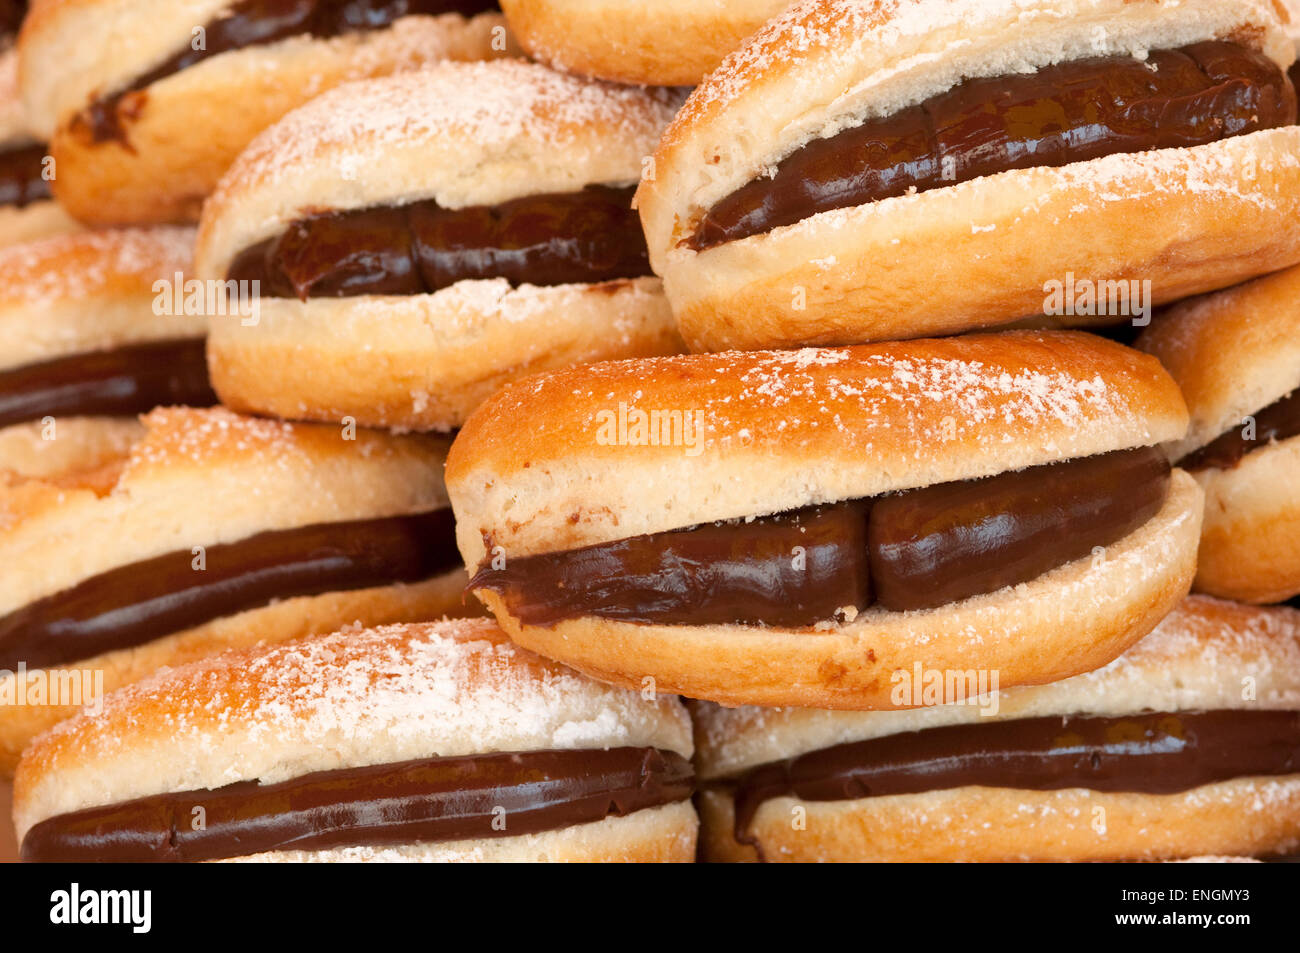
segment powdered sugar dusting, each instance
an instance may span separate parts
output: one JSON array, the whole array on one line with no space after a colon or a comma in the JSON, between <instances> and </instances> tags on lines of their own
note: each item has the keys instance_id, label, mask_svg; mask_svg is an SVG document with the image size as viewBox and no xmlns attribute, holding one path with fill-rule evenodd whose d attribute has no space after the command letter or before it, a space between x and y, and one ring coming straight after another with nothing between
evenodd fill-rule
<instances>
[{"instance_id":1,"label":"powdered sugar dusting","mask_svg":"<svg viewBox=\"0 0 1300 953\"><path fill-rule=\"evenodd\" d=\"M177 272L186 273L190 270L195 234L193 227L154 227L81 232L0 248L0 301L32 304L89 297L120 286L124 280L134 280L139 286L139 293L150 295L153 282L159 278L172 279Z\"/></svg>"},{"instance_id":2,"label":"powdered sugar dusting","mask_svg":"<svg viewBox=\"0 0 1300 953\"><path fill-rule=\"evenodd\" d=\"M415 71L339 86L291 114L257 138L237 163L239 169L254 168L272 185L294 175L305 162L318 163L322 148L332 150L333 173L345 180L356 179L374 149L449 135L462 136L480 148L496 151L524 141L558 150L592 124L614 129L613 135L643 142L643 152L649 153L680 101L679 93L587 81L523 61L499 60L485 63L446 63ZM225 182L239 181L234 173Z\"/></svg>"},{"instance_id":3,"label":"powdered sugar dusting","mask_svg":"<svg viewBox=\"0 0 1300 953\"><path fill-rule=\"evenodd\" d=\"M643 701L637 693L601 685L517 647L488 619L464 619L336 633L264 649L231 653L157 674L108 696L100 715L84 714L51 730L40 743L44 749L71 750L77 760L108 761L145 743L139 734L160 740L177 762L178 779L186 777L186 763L215 762L233 736L239 738L239 751L222 770L224 782L255 777L267 782L322 767L321 759L357 764L516 750L575 749L645 744L668 722L689 757L688 720L676 701Z\"/></svg>"}]
</instances>

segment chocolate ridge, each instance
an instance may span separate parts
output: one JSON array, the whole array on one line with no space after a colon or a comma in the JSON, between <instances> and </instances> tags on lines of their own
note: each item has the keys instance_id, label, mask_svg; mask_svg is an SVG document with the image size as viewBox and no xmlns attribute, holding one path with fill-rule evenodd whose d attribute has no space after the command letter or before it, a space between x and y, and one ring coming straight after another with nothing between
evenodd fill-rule
<instances>
[{"instance_id":1,"label":"chocolate ridge","mask_svg":"<svg viewBox=\"0 0 1300 953\"><path fill-rule=\"evenodd\" d=\"M202 26L204 41L202 50L188 46L111 94L99 96L73 117L71 129L95 143L115 141L130 149L123 118L131 119L143 109L147 87L217 54L278 42L301 34L326 39L347 33L383 29L405 15L459 13L468 16L500 8L494 0L241 0L219 17Z\"/></svg>"},{"instance_id":2,"label":"chocolate ridge","mask_svg":"<svg viewBox=\"0 0 1300 953\"><path fill-rule=\"evenodd\" d=\"M194 569L195 552L182 550L110 570L0 617L0 669L14 671L21 662L31 669L51 667L142 644L220 618L267 605L277 600L429 579L462 564L454 540L454 519L449 508L414 515L320 524L260 533L235 542L205 547L205 569Z\"/></svg>"},{"instance_id":3,"label":"chocolate ridge","mask_svg":"<svg viewBox=\"0 0 1300 953\"><path fill-rule=\"evenodd\" d=\"M1216 469L1230 469L1236 467L1245 456L1272 443L1300 435L1300 388L1253 414L1255 425L1253 439L1247 439L1243 434L1244 427L1234 427L1218 437L1205 446L1184 456L1178 465L1189 470Z\"/></svg>"},{"instance_id":4,"label":"chocolate ridge","mask_svg":"<svg viewBox=\"0 0 1300 953\"><path fill-rule=\"evenodd\" d=\"M29 862L193 862L248 856L270 851L317 850L353 846L381 846L518 836L589 823L683 800L694 792L694 774L690 761L673 752L652 748L623 747L610 749L534 751L428 759L317 772L266 786L250 780L211 790L171 793L54 816L32 826L22 841L21 858ZM203 826L195 830L195 808L202 808Z\"/></svg>"},{"instance_id":5,"label":"chocolate ridge","mask_svg":"<svg viewBox=\"0 0 1300 953\"><path fill-rule=\"evenodd\" d=\"M178 405L204 407L218 403L209 381L204 337L131 344L105 351L80 353L0 372L0 428L49 416L134 416L160 406Z\"/></svg>"},{"instance_id":6,"label":"chocolate ridge","mask_svg":"<svg viewBox=\"0 0 1300 953\"><path fill-rule=\"evenodd\" d=\"M1122 717L1060 716L945 726L843 744L756 767L728 784L735 796L734 837L740 843L759 846L749 829L759 808L768 800L786 796L817 802L912 794L970 786L1022 789L1039 791L1078 788L1097 791L1169 794L1239 777L1300 774L1300 711L1214 711L1145 713Z\"/></svg>"},{"instance_id":7,"label":"chocolate ridge","mask_svg":"<svg viewBox=\"0 0 1300 953\"><path fill-rule=\"evenodd\" d=\"M534 556L509 558L500 570L485 558L467 587L500 592L511 614L527 625L551 626L568 619L592 616L628 622L673 625L763 625L802 629L875 606L894 611L933 608L1031 580L1127 536L1157 513L1168 495L1170 466L1159 448L1147 447L1046 465L975 480L941 484L879 497L808 508L768 517L703 525Z\"/></svg>"},{"instance_id":8,"label":"chocolate ridge","mask_svg":"<svg viewBox=\"0 0 1300 953\"><path fill-rule=\"evenodd\" d=\"M1172 50L1152 51L1144 61L1131 56L1094 57L1048 66L1032 74L971 79L914 107L809 142L777 164L775 175L752 180L713 205L683 244L698 251L787 226L824 212L952 185L1009 170L1061 166L1114 154L1203 145L1234 136L1296 122L1296 91L1282 70L1262 53L1225 41L1208 41Z\"/></svg>"},{"instance_id":9,"label":"chocolate ridge","mask_svg":"<svg viewBox=\"0 0 1300 953\"><path fill-rule=\"evenodd\" d=\"M312 215L292 222L281 234L238 252L227 271L227 280L257 281L264 296L299 298L429 294L464 280L503 278L513 285L597 284L652 275L644 235L632 202L634 188L591 185L577 192L536 194L497 204L444 209L434 199Z\"/></svg>"}]
</instances>

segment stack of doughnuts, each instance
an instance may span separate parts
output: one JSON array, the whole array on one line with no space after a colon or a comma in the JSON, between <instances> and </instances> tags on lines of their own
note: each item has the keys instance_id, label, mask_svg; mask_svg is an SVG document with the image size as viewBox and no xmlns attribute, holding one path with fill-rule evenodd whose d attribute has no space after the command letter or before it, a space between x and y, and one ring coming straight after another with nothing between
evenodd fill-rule
<instances>
[{"instance_id":1,"label":"stack of doughnuts","mask_svg":"<svg viewBox=\"0 0 1300 953\"><path fill-rule=\"evenodd\" d=\"M1300 345L1300 8L1283 0L30 0L0 0L0 810L14 816L7 852L28 861L254 862L1251 862L1300 856Z\"/></svg>"},{"instance_id":2,"label":"stack of doughnuts","mask_svg":"<svg viewBox=\"0 0 1300 953\"><path fill-rule=\"evenodd\" d=\"M445 59L474 60L505 54L511 46L491 0L303 0L269 3L252 0L102 0L75 3L35 0L23 29L20 46L22 92L32 129L47 141L57 168L54 193L76 219L101 225L191 221L228 165L257 133L291 109L341 81L413 68Z\"/></svg>"}]
</instances>

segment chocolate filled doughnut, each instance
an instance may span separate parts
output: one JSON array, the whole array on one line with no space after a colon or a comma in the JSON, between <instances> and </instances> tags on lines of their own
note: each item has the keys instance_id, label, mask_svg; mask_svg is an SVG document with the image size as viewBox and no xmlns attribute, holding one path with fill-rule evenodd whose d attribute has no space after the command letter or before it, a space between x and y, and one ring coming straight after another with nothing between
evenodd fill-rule
<instances>
[{"instance_id":1,"label":"chocolate filled doughnut","mask_svg":"<svg viewBox=\"0 0 1300 953\"><path fill-rule=\"evenodd\" d=\"M501 6L513 35L530 56L555 68L585 76L626 83L662 86L694 86L768 19L790 6L790 0L665 0L649 5L637 0L502 0Z\"/></svg>"},{"instance_id":2,"label":"chocolate filled doughnut","mask_svg":"<svg viewBox=\"0 0 1300 953\"><path fill-rule=\"evenodd\" d=\"M360 424L421 430L451 430L500 385L524 374L596 360L678 353L682 347L659 281L650 272L643 232L630 200L641 166L680 100L670 91L615 86L560 74L536 64L504 60L482 64L454 64L342 86L299 109L261 135L239 159L205 208L195 256L201 276L260 290L260 320L215 319L208 352L213 383L224 403L240 411L322 421L352 417Z\"/></svg>"},{"instance_id":3,"label":"chocolate filled doughnut","mask_svg":"<svg viewBox=\"0 0 1300 953\"><path fill-rule=\"evenodd\" d=\"M1295 50L1273 3L1227 1L1129 3L976 2L976 0L807 0L774 19L700 85L667 132L637 195L653 266L663 279L684 337L693 350L863 343L1011 324L1046 312L1076 324L1105 324L1148 313L1144 308L1239 282L1300 261L1300 244L1289 224L1300 210L1296 93L1287 73ZM1079 283L1097 291L1086 308L1059 309L1051 303L1051 288ZM1134 281L1148 300L1140 313L1129 300Z\"/></svg>"},{"instance_id":4,"label":"chocolate filled doughnut","mask_svg":"<svg viewBox=\"0 0 1300 953\"><path fill-rule=\"evenodd\" d=\"M899 708L888 677L922 660L944 668L996 667L1004 684L1038 684L1098 668L1146 633L1186 594L1194 568L1201 502L1194 480L1169 465L1158 445L1185 433L1185 410L1174 383L1153 360L1100 338L1073 332L1011 332L995 335L827 350L694 356L611 362L527 379L506 388L471 416L448 454L448 488L473 589L517 642L602 679L731 704L794 704L833 708Z\"/></svg>"},{"instance_id":5,"label":"chocolate filled doughnut","mask_svg":"<svg viewBox=\"0 0 1300 953\"><path fill-rule=\"evenodd\" d=\"M25 861L484 862L554 861L691 862L695 853L697 819L690 799L694 789L690 720L679 700L651 700L597 683L513 646L488 619L390 627L316 637L290 646L233 652L169 671L110 696L101 713L78 716L44 735L27 751L15 779L15 817ZM195 807L202 807L204 824L192 824Z\"/></svg>"},{"instance_id":6,"label":"chocolate filled doughnut","mask_svg":"<svg viewBox=\"0 0 1300 953\"><path fill-rule=\"evenodd\" d=\"M292 639L356 623L374 625L470 612L461 599L465 579L441 476L446 440L316 425L293 425L242 417L224 409L160 408L147 414L123 448L102 451L93 468L0 483L0 557L8 568L0 585L0 769L11 772L23 747L34 735L113 690L153 671L232 647ZM73 699L61 692L84 677L96 680Z\"/></svg>"},{"instance_id":7,"label":"chocolate filled doughnut","mask_svg":"<svg viewBox=\"0 0 1300 953\"><path fill-rule=\"evenodd\" d=\"M425 66L444 60L479 60L507 54L512 47L496 4L487 0L201 0L180 4L166 0L67 4L54 0L35 0L20 39L23 97L36 134L46 139L57 166L53 192L75 218L95 225L197 221L201 204L239 152L261 131L292 109L340 82ZM102 56L83 38L107 33L116 38L112 56Z\"/></svg>"},{"instance_id":8,"label":"chocolate filled doughnut","mask_svg":"<svg viewBox=\"0 0 1300 953\"><path fill-rule=\"evenodd\" d=\"M1182 859L1207 855L1278 856L1296 851L1300 836L1300 613L1284 608L1260 609L1198 596L1187 599L1147 637L1103 669L1044 686L1011 689L905 712L853 713L791 708L721 708L706 702L695 704L704 860L767 862L1102 861Z\"/></svg>"},{"instance_id":9,"label":"chocolate filled doughnut","mask_svg":"<svg viewBox=\"0 0 1300 953\"><path fill-rule=\"evenodd\" d=\"M1167 446L1168 455L1191 473L1206 493L1207 506L1199 550L1196 589L1213 595L1255 603L1283 602L1300 594L1300 495L1295 481L1300 455L1300 268L1290 268L1220 292L1180 302L1159 315L1135 345L1159 359L1181 387L1192 417L1187 436Z\"/></svg>"},{"instance_id":10,"label":"chocolate filled doughnut","mask_svg":"<svg viewBox=\"0 0 1300 953\"><path fill-rule=\"evenodd\" d=\"M204 349L207 318L172 307L160 307L159 286L180 286L191 271L192 228L153 227L60 235L0 249L0 406L0 470L27 476L54 477L65 471L91 471L122 452L139 435L138 415L161 405L209 406L217 401L208 380Z\"/></svg>"}]
</instances>

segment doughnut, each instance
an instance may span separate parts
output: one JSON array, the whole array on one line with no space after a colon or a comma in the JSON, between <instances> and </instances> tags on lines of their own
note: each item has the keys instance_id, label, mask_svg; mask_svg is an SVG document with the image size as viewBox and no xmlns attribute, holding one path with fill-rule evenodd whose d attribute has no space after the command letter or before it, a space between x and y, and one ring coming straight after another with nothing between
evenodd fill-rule
<instances>
[{"instance_id":1,"label":"doughnut","mask_svg":"<svg viewBox=\"0 0 1300 953\"><path fill-rule=\"evenodd\" d=\"M445 60L480 60L512 51L503 20L491 0L99 0L71 3L60 0L34 0L19 39L21 89L29 120L56 163L53 192L74 218L97 225L197 222L202 201L243 148L261 131L292 109L340 82L410 69Z\"/></svg>"},{"instance_id":2,"label":"doughnut","mask_svg":"<svg viewBox=\"0 0 1300 953\"><path fill-rule=\"evenodd\" d=\"M1044 686L1004 689L1000 694L908 711L856 713L794 708L723 708L707 702L694 703L704 860L790 862L1123 861L1283 855L1300 845L1300 612L1284 608L1259 608L1193 595L1144 639L1106 667Z\"/></svg>"},{"instance_id":3,"label":"doughnut","mask_svg":"<svg viewBox=\"0 0 1300 953\"><path fill-rule=\"evenodd\" d=\"M1194 476L1207 499L1194 588L1212 595L1254 603L1276 603L1300 595L1300 495L1295 478L1300 465L1300 270L1294 267L1218 292L1180 302L1163 311L1138 339L1136 346L1160 360L1181 387L1189 409L1190 425L1186 438L1169 444L1168 454Z\"/></svg>"},{"instance_id":4,"label":"doughnut","mask_svg":"<svg viewBox=\"0 0 1300 953\"><path fill-rule=\"evenodd\" d=\"M914 666L997 669L1004 685L1046 683L1103 666L1152 628L1189 591L1203 499L1193 479L1169 465L1158 446L1185 433L1186 411L1176 385L1155 361L1130 349L1081 332L1007 332L999 334L790 352L741 352L608 362L509 384L471 416L448 453L447 485L471 587L519 644L609 682L726 703L860 709L910 707L892 691L891 673Z\"/></svg>"},{"instance_id":5,"label":"doughnut","mask_svg":"<svg viewBox=\"0 0 1300 953\"><path fill-rule=\"evenodd\" d=\"M693 351L839 345L938 335L1010 324L1048 312L1078 324L1113 323L1117 315L1148 320L1147 307L1231 285L1300 262L1300 139L1294 89L1285 76L1296 54L1273 3L1259 0L806 0L768 23L697 88L663 137L636 195L653 267L662 278L684 339ZM1057 302L1063 287L1075 288L1080 307Z\"/></svg>"},{"instance_id":6,"label":"doughnut","mask_svg":"<svg viewBox=\"0 0 1300 953\"><path fill-rule=\"evenodd\" d=\"M326 635L287 645L230 652L166 672L112 694L100 713L77 716L43 735L27 751L15 777L14 813L24 861L493 862L545 861L693 862L698 821L690 799L694 788L690 719L679 700L651 699L597 683L512 645L492 621L481 619L400 625Z\"/></svg>"},{"instance_id":7,"label":"doughnut","mask_svg":"<svg viewBox=\"0 0 1300 953\"><path fill-rule=\"evenodd\" d=\"M240 411L325 422L350 417L363 425L423 430L451 430L503 383L526 374L595 360L676 353L683 350L658 278L651 275L639 221L629 204L643 162L681 99L673 93L585 81L519 60L449 65L341 86L291 114L260 136L234 165L204 210L195 253L199 276L259 290L260 318L255 324L231 318L214 320L209 352L212 381L223 402Z\"/></svg>"}]
</instances>

